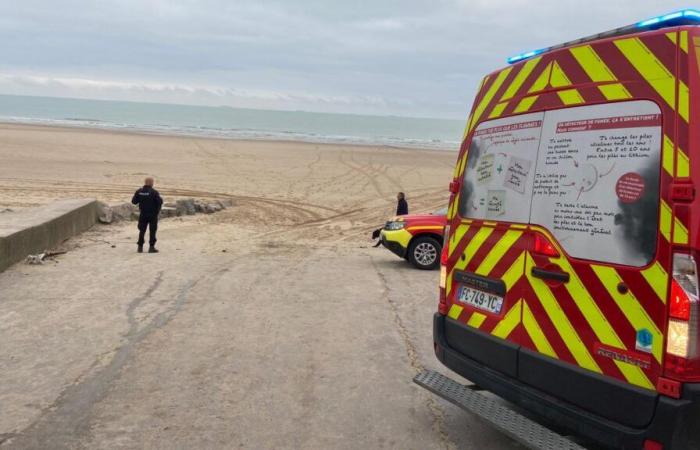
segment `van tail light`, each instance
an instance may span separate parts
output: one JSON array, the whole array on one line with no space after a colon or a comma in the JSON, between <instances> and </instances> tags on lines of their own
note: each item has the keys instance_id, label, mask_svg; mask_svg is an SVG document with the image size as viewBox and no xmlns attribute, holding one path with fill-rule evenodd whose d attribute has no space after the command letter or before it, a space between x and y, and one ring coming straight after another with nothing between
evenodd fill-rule
<instances>
[{"instance_id":1,"label":"van tail light","mask_svg":"<svg viewBox=\"0 0 700 450\"><path fill-rule=\"evenodd\" d=\"M552 257L556 257L560 256L559 253L551 242L542 234L538 232L534 232L534 253L545 256Z\"/></svg>"},{"instance_id":2,"label":"van tail light","mask_svg":"<svg viewBox=\"0 0 700 450\"><path fill-rule=\"evenodd\" d=\"M648 439L646 439L643 444L643 450L663 450L663 444L659 443L659 442Z\"/></svg>"},{"instance_id":3,"label":"van tail light","mask_svg":"<svg viewBox=\"0 0 700 450\"><path fill-rule=\"evenodd\" d=\"M698 328L700 317L698 289L698 275L696 262L691 255L683 253L674 253L673 258L673 266L669 304L669 317L666 350L665 375L670 378L682 381L700 381L700 346Z\"/></svg>"},{"instance_id":4,"label":"van tail light","mask_svg":"<svg viewBox=\"0 0 700 450\"><path fill-rule=\"evenodd\" d=\"M450 225L449 224L445 226L443 236L443 245L440 260L440 271L439 294L439 303L438 312L443 315L447 314L446 284L447 278L447 264L449 244Z\"/></svg>"}]
</instances>

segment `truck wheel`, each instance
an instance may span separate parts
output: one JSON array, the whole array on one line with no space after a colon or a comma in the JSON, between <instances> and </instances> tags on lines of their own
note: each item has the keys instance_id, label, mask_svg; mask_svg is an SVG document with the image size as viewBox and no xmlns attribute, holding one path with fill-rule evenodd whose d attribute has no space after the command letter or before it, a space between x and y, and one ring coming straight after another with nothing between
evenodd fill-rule
<instances>
[{"instance_id":1,"label":"truck wheel","mask_svg":"<svg viewBox=\"0 0 700 450\"><path fill-rule=\"evenodd\" d=\"M441 252L441 244L433 238L425 236L414 239L409 247L408 256L409 261L418 269L427 270L431 270L437 268L439 265L439 260Z\"/></svg>"}]
</instances>

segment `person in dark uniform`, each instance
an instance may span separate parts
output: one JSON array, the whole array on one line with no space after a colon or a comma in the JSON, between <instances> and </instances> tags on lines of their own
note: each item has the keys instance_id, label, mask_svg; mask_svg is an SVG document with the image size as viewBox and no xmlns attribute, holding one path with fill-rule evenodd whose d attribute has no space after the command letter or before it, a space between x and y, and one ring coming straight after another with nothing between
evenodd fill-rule
<instances>
[{"instance_id":1,"label":"person in dark uniform","mask_svg":"<svg viewBox=\"0 0 700 450\"><path fill-rule=\"evenodd\" d=\"M139 206L140 212L138 224L139 234L138 243L138 252L142 254L143 250L144 240L146 230L148 227L150 232L149 239L149 253L159 253L155 246L157 240L156 235L158 224L158 218L163 202L159 192L153 188L154 180L152 177L147 177L144 182L144 186L136 191L132 199L132 203Z\"/></svg>"},{"instance_id":2,"label":"person in dark uniform","mask_svg":"<svg viewBox=\"0 0 700 450\"><path fill-rule=\"evenodd\" d=\"M403 215L407 215L408 213L408 205L405 199L405 195L403 192L399 192L397 196L397 201L398 199L397 206L396 215L398 216Z\"/></svg>"}]
</instances>

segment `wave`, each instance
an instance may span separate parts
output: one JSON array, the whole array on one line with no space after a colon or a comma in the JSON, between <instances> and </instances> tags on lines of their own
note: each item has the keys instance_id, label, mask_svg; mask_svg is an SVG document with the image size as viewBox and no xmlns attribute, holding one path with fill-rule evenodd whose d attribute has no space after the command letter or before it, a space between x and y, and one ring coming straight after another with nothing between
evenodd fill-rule
<instances>
[{"instance_id":1,"label":"wave","mask_svg":"<svg viewBox=\"0 0 700 450\"><path fill-rule=\"evenodd\" d=\"M375 136L371 137L303 132L291 130L263 130L246 128L236 129L202 125L198 126L175 126L161 123L147 124L134 124L111 122L92 118L70 117L55 119L28 117L6 116L0 116L0 122L12 123L99 129L108 129L168 135L193 136L243 140L294 141L323 144L343 144L373 146L384 146L402 148L448 150L458 150L460 142L435 139L421 139L391 136Z\"/></svg>"}]
</instances>

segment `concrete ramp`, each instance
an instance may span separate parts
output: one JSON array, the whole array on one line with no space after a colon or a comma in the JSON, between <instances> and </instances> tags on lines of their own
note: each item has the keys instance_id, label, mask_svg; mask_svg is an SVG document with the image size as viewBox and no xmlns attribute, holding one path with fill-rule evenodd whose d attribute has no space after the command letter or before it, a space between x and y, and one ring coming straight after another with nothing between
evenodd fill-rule
<instances>
[{"instance_id":1,"label":"concrete ramp","mask_svg":"<svg viewBox=\"0 0 700 450\"><path fill-rule=\"evenodd\" d=\"M13 264L24 259L27 255L39 253L56 246L65 240L90 228L96 223L98 215L98 202L93 199L72 199L57 201L47 205L14 213L0 214L0 271L4 270Z\"/></svg>"}]
</instances>

